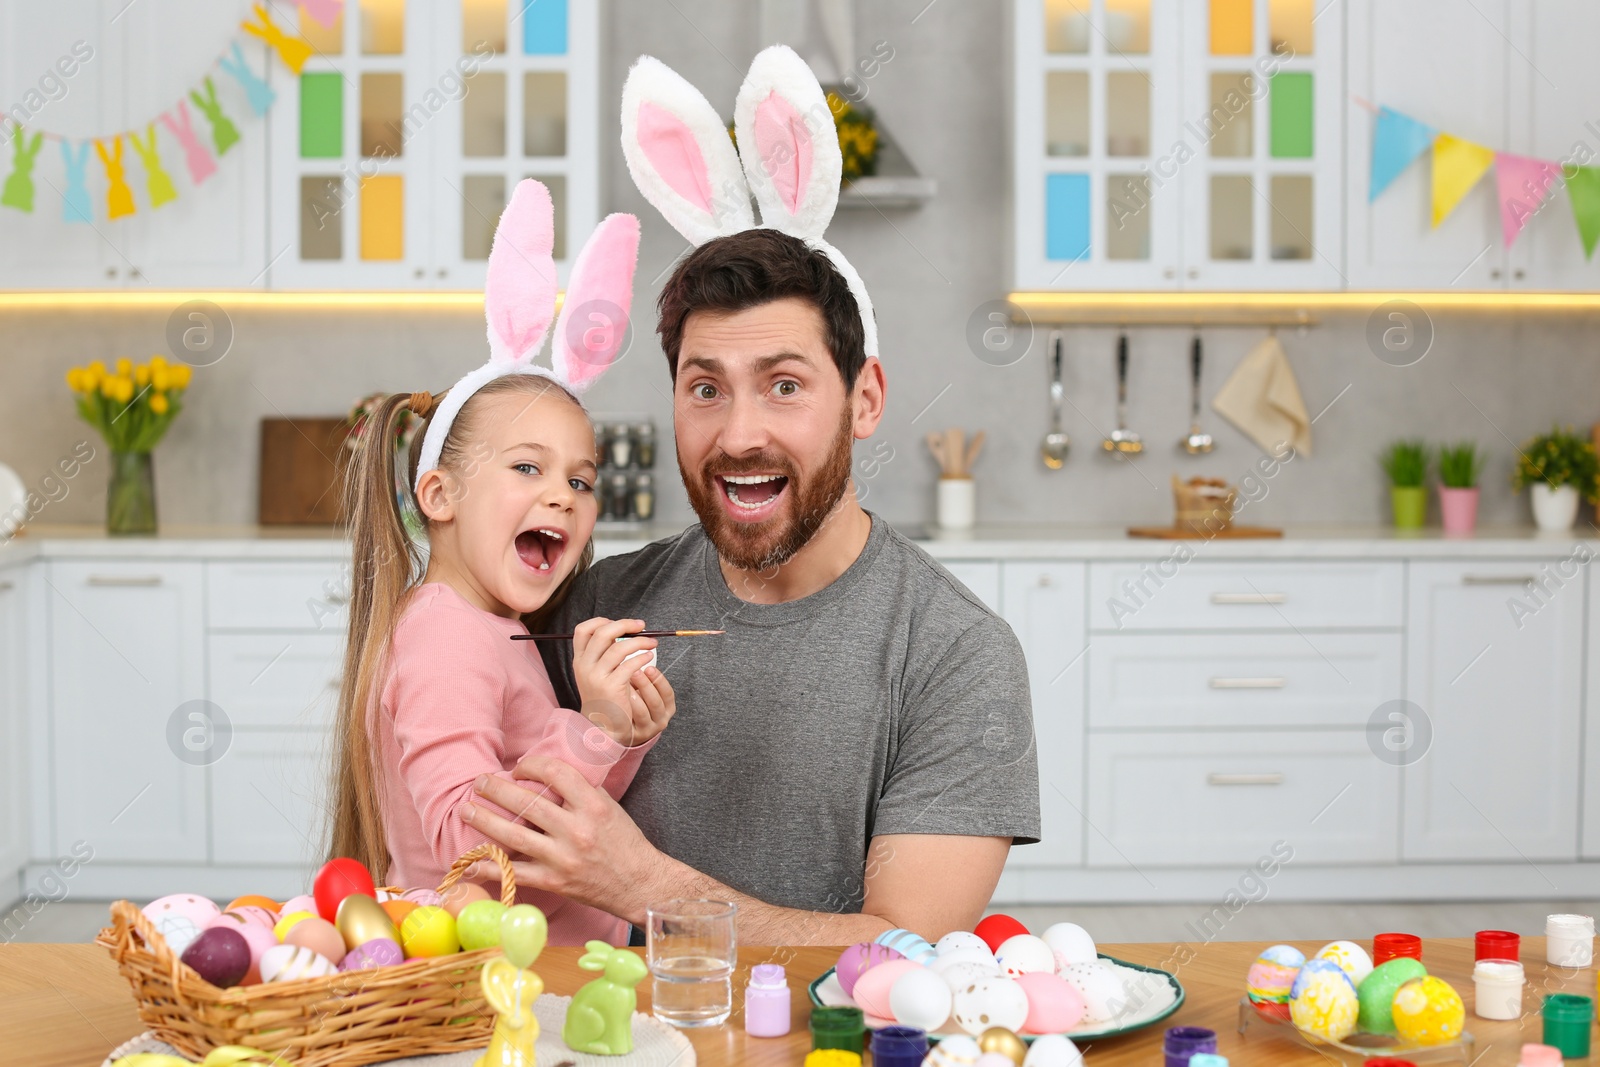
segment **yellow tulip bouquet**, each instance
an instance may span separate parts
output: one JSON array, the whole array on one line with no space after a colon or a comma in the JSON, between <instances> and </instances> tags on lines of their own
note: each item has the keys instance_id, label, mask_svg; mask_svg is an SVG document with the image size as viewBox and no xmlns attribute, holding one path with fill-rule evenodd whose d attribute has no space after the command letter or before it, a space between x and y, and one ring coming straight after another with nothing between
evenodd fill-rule
<instances>
[{"instance_id":1,"label":"yellow tulip bouquet","mask_svg":"<svg viewBox=\"0 0 1600 1067\"><path fill-rule=\"evenodd\" d=\"M66 382L75 394L79 415L100 433L111 450L113 464L107 500L107 525L110 533L153 533L156 528L154 478L151 452L182 409L182 399L191 379L191 368L183 363L170 364L159 354L137 367L127 358L118 359L112 371L99 359L84 367L73 367L66 374Z\"/></svg>"}]
</instances>

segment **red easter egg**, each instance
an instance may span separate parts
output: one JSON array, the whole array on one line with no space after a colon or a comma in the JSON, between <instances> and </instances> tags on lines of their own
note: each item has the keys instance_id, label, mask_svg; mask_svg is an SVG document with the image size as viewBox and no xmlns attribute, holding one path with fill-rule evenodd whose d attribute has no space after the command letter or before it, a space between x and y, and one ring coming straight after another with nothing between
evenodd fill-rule
<instances>
[{"instance_id":1,"label":"red easter egg","mask_svg":"<svg viewBox=\"0 0 1600 1067\"><path fill-rule=\"evenodd\" d=\"M372 877L362 863L353 859L340 857L330 860L321 868L314 879L313 892L319 914L330 923L335 921L339 905L348 895L357 894L375 898L376 890Z\"/></svg>"},{"instance_id":2,"label":"red easter egg","mask_svg":"<svg viewBox=\"0 0 1600 1067\"><path fill-rule=\"evenodd\" d=\"M1028 929L1019 921L1009 915L995 914L986 917L978 922L973 932L987 944L992 952L996 952L1001 944L1012 936L1029 933Z\"/></svg>"}]
</instances>

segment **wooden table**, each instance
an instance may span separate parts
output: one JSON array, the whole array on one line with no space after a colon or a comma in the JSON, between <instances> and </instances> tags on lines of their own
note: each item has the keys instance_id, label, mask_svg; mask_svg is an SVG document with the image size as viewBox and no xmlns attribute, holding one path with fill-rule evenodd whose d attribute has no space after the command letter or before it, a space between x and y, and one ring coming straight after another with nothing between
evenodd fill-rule
<instances>
[{"instance_id":1,"label":"wooden table","mask_svg":"<svg viewBox=\"0 0 1600 1067\"><path fill-rule=\"evenodd\" d=\"M113 1047L142 1031L129 990L104 949L88 944L0 945L0 1045L5 1063L36 1067L96 1067ZM1084 1044L1088 1067L1129 1067L1159 1063L1163 1029L1171 1025L1199 1025L1218 1031L1219 1052L1244 1067L1325 1067L1330 1061L1265 1025L1252 1024L1245 1035L1237 1034L1237 1008L1247 969L1265 942L1219 942L1179 947L1167 944L1102 945L1100 950L1122 959L1176 971L1187 993L1185 1006L1169 1020L1129 1036ZM798 1065L809 1049L807 983L834 963L839 948L749 948L740 950L742 969L735 983L735 1016L728 1026L689 1033L702 1067ZM1424 964L1460 991L1469 1008L1468 1029L1477 1039L1475 1067L1513 1067L1521 1043L1540 1041L1539 1005L1545 992L1596 993L1595 970L1569 972L1544 965L1544 939L1531 937L1522 941L1522 955L1528 974L1521 1021L1492 1022L1472 1016L1471 939L1429 940L1424 949ZM793 1031L785 1039L749 1039L742 1030L741 1000L748 967L765 961L785 964L793 993ZM549 948L536 966L551 992L570 994L594 975L576 968L578 948ZM648 1008L648 981L640 989L641 1008ZM1320 942L1295 942L1308 955Z\"/></svg>"}]
</instances>

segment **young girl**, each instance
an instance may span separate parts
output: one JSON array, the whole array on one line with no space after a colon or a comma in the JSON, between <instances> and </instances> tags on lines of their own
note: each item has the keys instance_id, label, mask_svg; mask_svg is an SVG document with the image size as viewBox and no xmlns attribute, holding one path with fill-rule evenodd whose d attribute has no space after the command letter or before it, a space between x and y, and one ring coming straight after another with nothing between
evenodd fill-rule
<instances>
[{"instance_id":1,"label":"young girl","mask_svg":"<svg viewBox=\"0 0 1600 1067\"><path fill-rule=\"evenodd\" d=\"M485 296L492 359L438 398L426 393L390 396L370 415L347 484L354 557L349 633L338 715L339 748L332 854L358 858L391 886L434 887L459 854L484 841L459 816L464 804L485 805L472 783L484 771L507 778L526 755L553 755L575 766L590 782L619 798L675 708L673 691L660 671L642 659L657 642L624 635L644 628L641 620L590 619L575 628L573 668L582 712L560 708L534 643L510 639L526 632L521 616L551 611L592 556L596 448L592 425L576 397L614 361L624 329L638 239L637 220L625 215L606 218L575 262L549 370L532 364L551 320L555 298L552 209L546 188L531 180L520 183L496 230ZM523 888L517 898L546 912L552 944L627 943L625 921L543 891ZM406 533L395 485L397 429L407 410L428 420L411 447L407 486L428 535L425 573L418 545ZM610 312L613 330L594 328L595 308ZM590 320L568 329L571 308Z\"/></svg>"}]
</instances>

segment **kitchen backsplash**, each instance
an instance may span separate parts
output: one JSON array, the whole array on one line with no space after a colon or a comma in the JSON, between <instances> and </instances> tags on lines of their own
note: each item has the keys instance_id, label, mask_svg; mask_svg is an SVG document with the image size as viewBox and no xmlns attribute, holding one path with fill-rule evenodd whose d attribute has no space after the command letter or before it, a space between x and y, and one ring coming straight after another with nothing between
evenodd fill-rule
<instances>
[{"instance_id":1,"label":"kitchen backsplash","mask_svg":"<svg viewBox=\"0 0 1600 1067\"><path fill-rule=\"evenodd\" d=\"M970 317L1007 290L1007 126L993 117L1005 113L1006 29L999 1L928 6L925 0L860 4L857 39L864 50L880 39L894 45L894 57L868 85L870 102L923 173L938 178L938 195L920 211L841 210L828 235L860 270L876 302L889 387L889 412L877 436L856 449L867 506L900 524L930 520L936 467L922 442L927 431L953 425L988 431L988 443L977 466L979 521L1115 525L1164 522L1171 516L1170 474L1243 478L1261 452L1209 409L1209 400L1262 329L1207 329L1203 424L1218 440L1215 453L1191 458L1177 447L1188 426L1188 331L1131 327L1130 426L1145 436L1146 452L1132 462L1111 458L1098 445L1113 423L1115 329L1085 328L1066 331L1066 425L1073 447L1061 472L1044 471L1037 452L1047 419L1044 330L1018 363L1000 368L980 360L967 345ZM1313 453L1284 466L1249 513L1255 524L1386 522L1387 500L1376 456L1383 444L1398 436L1478 440L1493 457L1484 475L1482 521L1493 526L1528 522L1527 503L1509 489L1513 444L1557 421L1586 427L1600 416L1600 315L1431 313L1434 343L1420 363L1395 368L1373 355L1366 313L1328 312L1314 329L1279 331L1315 423ZM168 523L247 523L255 521L259 424L261 417L338 414L365 392L444 387L485 355L482 315L462 311L228 309L236 333L233 348L220 363L197 371L185 411L156 453L160 517ZM164 348L167 309L107 311L0 310L0 457L33 487L91 431L77 420L62 377L68 367L94 358L145 357ZM602 100L616 101L628 62L646 50L694 76L711 99L732 99L756 41L757 7L699 0L670 5L620 0L610 6ZM602 209L639 213L645 228L634 311L641 324L621 365L590 396L592 410L650 414L663 430L659 517L668 523L692 517L670 461L670 386L653 330L653 300L684 243L638 196L611 142ZM105 468L92 464L38 520L97 523L103 519Z\"/></svg>"}]
</instances>

